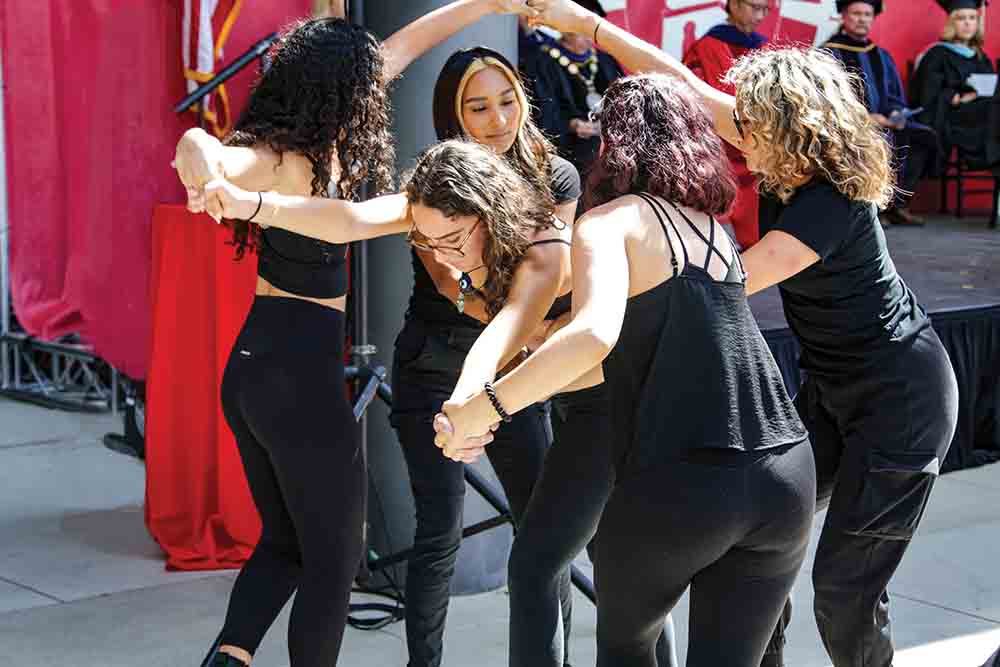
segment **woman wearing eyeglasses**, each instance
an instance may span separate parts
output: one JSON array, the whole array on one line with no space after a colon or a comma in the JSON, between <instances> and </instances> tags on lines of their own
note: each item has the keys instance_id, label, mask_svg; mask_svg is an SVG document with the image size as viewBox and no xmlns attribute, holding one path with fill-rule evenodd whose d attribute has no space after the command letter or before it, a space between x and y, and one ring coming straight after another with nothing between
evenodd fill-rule
<instances>
[{"instance_id":1,"label":"woman wearing eyeglasses","mask_svg":"<svg viewBox=\"0 0 1000 667\"><path fill-rule=\"evenodd\" d=\"M746 154L748 167L760 176L762 187L781 199L780 212L772 229L743 256L749 294L778 284L786 317L802 348L800 364L807 375L795 404L809 431L817 465L819 502L829 508L817 548L813 573L816 618L824 644L836 667L861 664L891 665L893 655L887 586L915 533L957 423L958 386L948 357L917 298L896 273L877 214L895 194L889 146L856 94L860 83L830 56L817 50L781 49L754 52L738 62L726 76L736 95L716 91L667 54L566 0L529 0L529 5L542 12L542 21L560 29L596 32L598 43L633 72L664 72L691 85L712 114L716 133ZM778 653L767 664L783 664Z\"/></svg>"},{"instance_id":2,"label":"woman wearing eyeglasses","mask_svg":"<svg viewBox=\"0 0 1000 667\"><path fill-rule=\"evenodd\" d=\"M534 197L555 214L552 227L535 232L503 301L487 306L498 286L488 274L489 254L481 256L466 244L494 230L478 228L465 237L453 228L416 226L410 236L413 246L414 290L403 329L397 339L393 373L394 399L392 419L407 458L417 506L416 557L409 560L407 579L407 629L411 666L439 664L451 572L460 540L464 484L463 463L446 459L434 445L433 418L444 401L477 393L524 345L537 345L547 328L570 313L569 245L580 188L577 170L554 151L532 122L522 82L506 58L492 49L480 47L455 52L445 64L435 86L433 104L435 128L440 139L463 137L491 147L534 188ZM488 454L510 501L517 528L508 568L510 603L510 664L519 667L560 667L567 662L571 617L570 562L590 542L611 487L610 416L603 379L598 371L552 399L552 446L545 427L543 405L535 404L494 433L498 444ZM676 666L669 618L657 647L661 667Z\"/></svg>"},{"instance_id":3,"label":"woman wearing eyeglasses","mask_svg":"<svg viewBox=\"0 0 1000 667\"><path fill-rule=\"evenodd\" d=\"M535 201L552 214L550 227L533 232L525 257L508 279L511 289L503 289L490 274L490 259L478 251L495 230L480 226L468 229L415 220L411 233L414 286L403 329L397 337L393 368L394 399L391 419L406 457L417 510L413 557L408 561L406 623L411 667L435 667L440 664L452 573L460 544L465 487L463 463L446 459L434 445L433 417L448 398L472 394L497 376L499 370L528 344L546 317L553 319L569 309L569 245L580 186L577 170L557 154L532 121L522 81L505 56L491 49L480 47L455 52L444 65L434 88L433 107L435 127L439 140L463 137L489 147L531 184ZM494 434L500 444L490 452L490 459L510 503L515 521L519 526L543 468L550 442L545 405L536 404ZM552 653L561 667L570 626L571 592L567 567L554 570L545 585L551 607L542 649ZM524 616L514 611L522 587L516 570L507 578L511 592L511 624ZM608 474L610 463L592 459L593 467ZM552 420L557 434L562 423L558 409ZM501 302L494 297L500 288L506 295Z\"/></svg>"}]
</instances>

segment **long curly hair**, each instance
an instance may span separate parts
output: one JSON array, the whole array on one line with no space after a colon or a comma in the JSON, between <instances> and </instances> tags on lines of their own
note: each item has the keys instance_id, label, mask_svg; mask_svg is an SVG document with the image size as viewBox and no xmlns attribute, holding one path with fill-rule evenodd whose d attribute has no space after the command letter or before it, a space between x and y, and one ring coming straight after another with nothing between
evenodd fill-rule
<instances>
[{"instance_id":1,"label":"long curly hair","mask_svg":"<svg viewBox=\"0 0 1000 667\"><path fill-rule=\"evenodd\" d=\"M539 200L531 185L507 162L487 147L468 140L453 139L432 146L421 153L413 169L404 176L402 188L410 203L435 209L447 218L466 216L478 218L487 229L482 261L488 271L482 291L488 315L492 318L501 310L508 295L514 274L522 259L535 231L556 227L552 211Z\"/></svg>"},{"instance_id":2,"label":"long curly hair","mask_svg":"<svg viewBox=\"0 0 1000 667\"><path fill-rule=\"evenodd\" d=\"M721 215L728 211L736 197L736 186L719 137L713 130L712 119L689 87L659 74L645 74L618 79L607 89L599 115L604 149L592 168L587 180L585 203L588 208L603 204L627 193L643 191L711 215Z\"/></svg>"},{"instance_id":3,"label":"long curly hair","mask_svg":"<svg viewBox=\"0 0 1000 667\"><path fill-rule=\"evenodd\" d=\"M824 51L798 48L754 50L738 60L724 78L736 88L736 109L748 139L756 143L761 152L754 169L761 178L761 187L774 193L786 203L800 182L816 175L824 178L849 199L874 203L884 208L892 199L895 191L895 175L892 166L892 152L883 132L871 119L857 92L863 88L857 76L847 71L836 58Z\"/></svg>"},{"instance_id":4,"label":"long curly hair","mask_svg":"<svg viewBox=\"0 0 1000 667\"><path fill-rule=\"evenodd\" d=\"M312 165L312 195L326 197L331 184L333 159L338 161L341 170L335 185L337 196L357 201L362 183L369 182L378 194L391 188L394 153L390 129L390 106L385 87L381 46L375 37L362 28L335 17L298 21L288 28L272 48L270 66L255 84L246 108L225 143L234 146L266 145L280 156L288 150L305 156ZM260 241L260 228L242 221L235 221L233 239L238 259L249 249L255 249Z\"/></svg>"},{"instance_id":5,"label":"long curly hair","mask_svg":"<svg viewBox=\"0 0 1000 667\"><path fill-rule=\"evenodd\" d=\"M517 171L535 190L543 204L554 211L555 205L550 185L552 169L551 160L556 151L531 118L530 107L531 103L520 75L503 54L485 47L475 47L457 51L450 56L442 68L435 85L433 96L433 118L437 136L440 141L465 137L471 139L465 130L460 114L461 102L465 85L474 73L488 67L495 67L510 81L521 109L519 128L514 143L504 156Z\"/></svg>"}]
</instances>

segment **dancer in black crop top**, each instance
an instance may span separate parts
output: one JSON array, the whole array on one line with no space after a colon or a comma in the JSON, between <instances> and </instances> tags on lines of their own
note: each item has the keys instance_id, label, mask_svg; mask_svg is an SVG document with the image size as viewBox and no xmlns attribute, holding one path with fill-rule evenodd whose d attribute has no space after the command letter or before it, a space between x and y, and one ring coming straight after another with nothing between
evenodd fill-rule
<instances>
[{"instance_id":1,"label":"dancer in black crop top","mask_svg":"<svg viewBox=\"0 0 1000 667\"><path fill-rule=\"evenodd\" d=\"M190 130L179 143L175 165L188 191L189 208L233 219L237 258L248 249L259 252L257 296L228 362L222 388L223 411L235 435L251 492L263 523L261 539L235 582L218 652L211 659L212 666L248 665L260 640L293 591L297 591L289 626L288 645L292 667L329 667L336 664L344 628L351 585L361 558L366 477L354 432L351 408L344 399L342 341L346 289L345 244L353 240L406 231L409 225L406 197L392 196L354 205L362 181L369 181L378 192L389 185L393 159L385 85L421 53L490 12L508 12L520 3L513 0L461 0L428 14L388 38L383 48L369 33L340 19L303 21L283 36L225 148L201 130ZM289 119L309 119L307 124L289 126ZM344 201L325 199L329 190Z\"/></svg>"},{"instance_id":2,"label":"dancer in black crop top","mask_svg":"<svg viewBox=\"0 0 1000 667\"><path fill-rule=\"evenodd\" d=\"M805 431L784 388L781 376L748 307L738 254L712 217L730 207L736 190L709 119L691 94L658 75L621 79L608 88L600 118L604 148L588 182L587 202L597 206L577 222L574 240L574 318L521 365L487 391L447 405L435 421L439 443L451 457L468 450L462 439L566 384L597 364L602 364L610 396L616 468L615 487L602 516L597 539L598 667L655 666L654 645L662 618L691 586L691 615L687 664L691 667L756 667L806 552L815 499L814 465Z\"/></svg>"},{"instance_id":3,"label":"dancer in black crop top","mask_svg":"<svg viewBox=\"0 0 1000 667\"><path fill-rule=\"evenodd\" d=\"M741 60L727 75L736 96L713 89L668 55L566 0L530 0L529 4L545 10L542 20L558 29L597 35L599 44L631 71L659 71L689 83L712 115L716 132L747 155L748 165L784 206L759 243L744 254L750 294L778 283L787 318L802 347L801 365L808 374L796 398L796 406L809 431L818 467L820 505L829 505L813 568L816 622L834 666L890 665L894 658L887 586L915 532L954 433L958 407L957 385L948 356L917 300L894 269L876 213L894 198L891 149L856 95L856 80L828 53L794 48L761 50ZM779 627L764 666L782 666L783 627Z\"/></svg>"}]
</instances>

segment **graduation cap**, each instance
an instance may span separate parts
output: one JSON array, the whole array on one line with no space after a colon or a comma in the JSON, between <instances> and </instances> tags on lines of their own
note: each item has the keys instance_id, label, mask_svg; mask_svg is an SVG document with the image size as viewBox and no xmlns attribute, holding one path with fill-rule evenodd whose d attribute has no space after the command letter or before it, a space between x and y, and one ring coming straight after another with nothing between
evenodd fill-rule
<instances>
[{"instance_id":1,"label":"graduation cap","mask_svg":"<svg viewBox=\"0 0 1000 667\"><path fill-rule=\"evenodd\" d=\"M883 10L883 4L882 0L837 0L836 7L838 13L842 13L852 4L856 2L865 2L873 7L875 15L879 15Z\"/></svg>"},{"instance_id":2,"label":"graduation cap","mask_svg":"<svg viewBox=\"0 0 1000 667\"><path fill-rule=\"evenodd\" d=\"M937 2L941 7L945 11L949 13L960 10L969 9L979 10L984 4L987 4L986 0L937 0Z\"/></svg>"},{"instance_id":3,"label":"graduation cap","mask_svg":"<svg viewBox=\"0 0 1000 667\"><path fill-rule=\"evenodd\" d=\"M606 13L598 0L573 0L579 5L603 18L606 18Z\"/></svg>"}]
</instances>

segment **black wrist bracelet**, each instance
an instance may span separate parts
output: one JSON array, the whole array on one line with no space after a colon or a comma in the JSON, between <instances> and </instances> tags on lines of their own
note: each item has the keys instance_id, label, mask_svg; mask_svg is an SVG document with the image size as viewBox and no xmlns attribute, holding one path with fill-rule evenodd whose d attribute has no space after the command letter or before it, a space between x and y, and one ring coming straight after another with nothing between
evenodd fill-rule
<instances>
[{"instance_id":1,"label":"black wrist bracelet","mask_svg":"<svg viewBox=\"0 0 1000 667\"><path fill-rule=\"evenodd\" d=\"M262 192L258 191L258 199L259 197L258 205L256 209L252 215L245 221L249 223L253 221L253 220L260 211L262 206Z\"/></svg>"},{"instance_id":2,"label":"black wrist bracelet","mask_svg":"<svg viewBox=\"0 0 1000 667\"><path fill-rule=\"evenodd\" d=\"M597 36L600 27L603 22L603 19L599 19L594 31L592 42L596 46L598 45Z\"/></svg>"},{"instance_id":3,"label":"black wrist bracelet","mask_svg":"<svg viewBox=\"0 0 1000 667\"><path fill-rule=\"evenodd\" d=\"M487 395L492 406L504 423L508 423L512 421L512 418L501 405L499 400L496 395L495 389L491 383L487 382L484 386L484 390Z\"/></svg>"}]
</instances>

